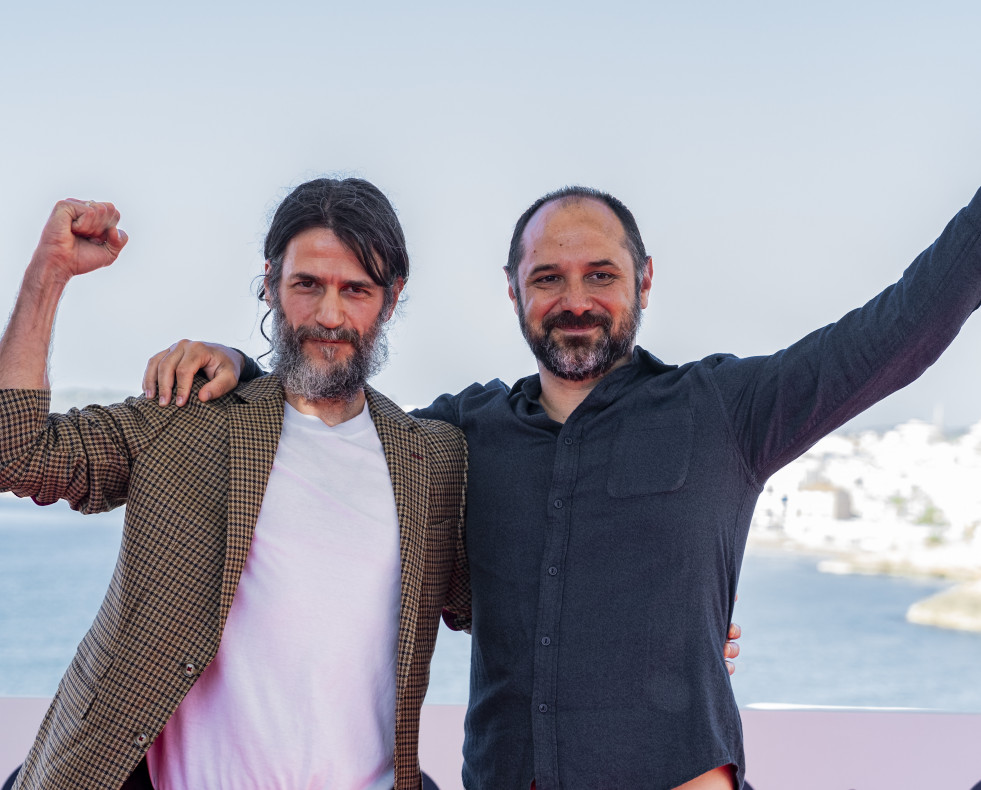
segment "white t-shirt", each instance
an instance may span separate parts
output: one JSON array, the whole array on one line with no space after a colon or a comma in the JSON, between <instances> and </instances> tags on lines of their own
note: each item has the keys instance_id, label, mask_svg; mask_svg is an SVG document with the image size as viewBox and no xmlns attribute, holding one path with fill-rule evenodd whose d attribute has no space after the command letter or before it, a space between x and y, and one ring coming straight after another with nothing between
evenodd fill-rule
<instances>
[{"instance_id":1,"label":"white t-shirt","mask_svg":"<svg viewBox=\"0 0 981 790\"><path fill-rule=\"evenodd\" d=\"M147 754L151 778L156 790L276 790L391 790L394 778L395 688L400 599L400 541L394 496L383 450L367 409L355 418L333 427L286 404L282 433L247 558L216 657L194 685Z\"/></svg>"}]
</instances>

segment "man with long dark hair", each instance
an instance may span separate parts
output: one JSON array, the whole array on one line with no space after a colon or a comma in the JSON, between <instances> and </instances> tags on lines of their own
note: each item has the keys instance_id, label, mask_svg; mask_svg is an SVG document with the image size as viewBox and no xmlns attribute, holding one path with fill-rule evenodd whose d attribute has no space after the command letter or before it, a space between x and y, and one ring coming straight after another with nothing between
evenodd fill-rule
<instances>
[{"instance_id":1,"label":"man with long dark hair","mask_svg":"<svg viewBox=\"0 0 981 790\"><path fill-rule=\"evenodd\" d=\"M274 372L221 397L192 398L186 409L164 408L144 399L50 415L46 362L55 310L68 280L114 262L127 240L112 204L70 200L57 203L29 265L9 324L0 342L0 487L44 504L60 498L86 513L127 504L122 546L107 597L63 679L14 787L21 788L146 788L191 790L256 787L419 790L418 725L441 610L448 608L466 625L470 595L461 534L467 450L460 430L439 422L412 418L365 383L384 358L383 332L410 272L404 237L393 207L377 188L361 179L318 179L298 186L279 206L266 238L266 268L260 295L270 307Z\"/></svg>"}]
</instances>

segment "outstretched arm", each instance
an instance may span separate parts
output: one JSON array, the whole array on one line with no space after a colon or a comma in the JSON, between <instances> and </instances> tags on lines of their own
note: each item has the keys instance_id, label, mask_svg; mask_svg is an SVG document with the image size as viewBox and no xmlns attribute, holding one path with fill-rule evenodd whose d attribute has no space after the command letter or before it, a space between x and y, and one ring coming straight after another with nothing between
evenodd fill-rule
<instances>
[{"instance_id":1,"label":"outstretched arm","mask_svg":"<svg viewBox=\"0 0 981 790\"><path fill-rule=\"evenodd\" d=\"M119 213L112 204L68 199L57 203L45 226L39 243L26 270L9 323L0 340L0 389L48 389L47 362L52 329L59 301L70 278L110 265L116 259L127 240L126 234L117 228Z\"/></svg>"},{"instance_id":2,"label":"outstretched arm","mask_svg":"<svg viewBox=\"0 0 981 790\"><path fill-rule=\"evenodd\" d=\"M935 242L913 261L899 280L861 307L851 311L835 323L815 331L785 349L769 356L741 359L718 357L711 363L711 374L744 457L746 469L758 484L798 456L820 439L868 407L916 379L938 358L981 302L981 190L950 222Z\"/></svg>"}]
</instances>

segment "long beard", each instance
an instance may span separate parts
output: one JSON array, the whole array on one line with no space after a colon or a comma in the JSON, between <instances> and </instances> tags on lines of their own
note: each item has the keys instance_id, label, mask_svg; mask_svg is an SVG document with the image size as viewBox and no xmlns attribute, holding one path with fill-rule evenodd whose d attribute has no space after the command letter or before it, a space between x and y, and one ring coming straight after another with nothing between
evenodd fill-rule
<instances>
[{"instance_id":1,"label":"long beard","mask_svg":"<svg viewBox=\"0 0 981 790\"><path fill-rule=\"evenodd\" d=\"M289 324L281 310L274 308L271 342L274 355L273 370L280 379L286 391L310 401L334 400L353 401L363 389L367 381L383 367L388 357L387 340L383 331L384 322L381 318L363 335L352 329L301 326L295 329ZM304 341L309 339L328 341L345 341L352 344L353 352L345 361L336 359L336 349L322 346L321 353L324 364L318 364L310 359L304 351Z\"/></svg>"},{"instance_id":2,"label":"long beard","mask_svg":"<svg viewBox=\"0 0 981 790\"><path fill-rule=\"evenodd\" d=\"M580 381L600 377L606 373L621 359L629 354L632 350L641 318L641 308L639 298L620 327L615 328L611 316L587 312L577 316L567 311L546 317L533 333L525 318L524 309L519 297L518 304L519 326L535 358L551 373L557 377L571 381ZM586 337L560 339L552 334L553 329L595 327L600 327L601 335L596 340Z\"/></svg>"}]
</instances>

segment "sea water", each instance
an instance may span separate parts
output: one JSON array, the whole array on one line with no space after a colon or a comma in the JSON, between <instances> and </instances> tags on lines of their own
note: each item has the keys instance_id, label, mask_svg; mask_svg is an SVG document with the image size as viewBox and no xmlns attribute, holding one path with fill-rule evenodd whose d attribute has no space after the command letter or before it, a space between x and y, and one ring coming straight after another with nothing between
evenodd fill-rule
<instances>
[{"instance_id":1,"label":"sea water","mask_svg":"<svg viewBox=\"0 0 981 790\"><path fill-rule=\"evenodd\" d=\"M817 571L818 558L769 550L750 550L743 565L735 614L744 631L733 687L740 706L761 703L919 708L981 713L981 635L907 624L904 614L911 604L946 587L943 582L883 577L828 575ZM0 695L50 696L100 604L113 569L121 532L122 510L84 518L61 503L42 508L10 496L0 495ZM468 690L469 636L440 629L427 703L465 704Z\"/></svg>"}]
</instances>

